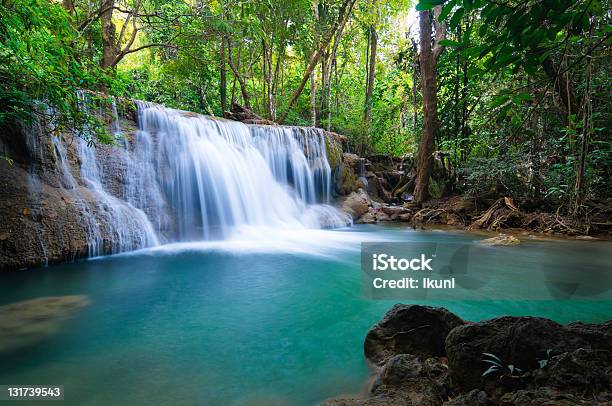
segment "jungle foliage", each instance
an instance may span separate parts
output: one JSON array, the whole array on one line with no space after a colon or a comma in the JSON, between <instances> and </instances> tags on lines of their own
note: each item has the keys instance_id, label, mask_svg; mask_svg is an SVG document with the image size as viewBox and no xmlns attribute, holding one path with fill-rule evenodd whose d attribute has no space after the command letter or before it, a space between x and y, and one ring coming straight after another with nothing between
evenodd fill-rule
<instances>
[{"instance_id":1,"label":"jungle foliage","mask_svg":"<svg viewBox=\"0 0 612 406\"><path fill-rule=\"evenodd\" d=\"M267 119L288 124L314 125L349 136L350 148L361 153L415 156L421 139L424 109L416 14L408 0L205 0L196 2L180 0L62 0L0 0L0 124L52 114L59 129L91 127L90 118L79 109L78 88L162 103L168 106L220 116L235 103L245 106ZM443 169L445 189L479 199L504 194L528 200L543 207L565 206L568 211L585 210L586 201L610 199L612 167L610 73L610 9L608 0L422 0L416 6L421 18L430 18L432 43L442 48L434 66L437 108L435 137L436 166ZM444 37L437 38L436 27L445 27Z\"/></svg>"}]
</instances>

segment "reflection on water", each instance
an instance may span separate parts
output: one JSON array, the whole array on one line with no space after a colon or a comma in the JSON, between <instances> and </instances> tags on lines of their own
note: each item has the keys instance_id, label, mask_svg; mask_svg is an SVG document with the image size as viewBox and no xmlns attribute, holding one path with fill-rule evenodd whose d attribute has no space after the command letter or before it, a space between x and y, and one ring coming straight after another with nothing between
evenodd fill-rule
<instances>
[{"instance_id":1,"label":"reflection on water","mask_svg":"<svg viewBox=\"0 0 612 406\"><path fill-rule=\"evenodd\" d=\"M93 302L64 323L58 331L36 345L0 357L0 384L56 384L65 386L65 404L85 405L92 404L257 404L312 405L328 397L360 391L369 372L362 354L364 334L395 302L363 300L360 291L359 246L362 241L398 241L446 244L474 244L482 237L456 232L415 232L400 228L360 226L342 231L313 230L299 233L246 229L238 230L230 241L180 244L36 271L27 271L0 275L0 305L38 297L85 295ZM534 302L500 301L505 295L494 283L498 275L513 275L521 286L530 286L543 281L543 262L557 268L576 267L581 257L586 279L592 267L610 267L611 243L568 241L543 242L527 241L518 246L486 248L499 259L488 271L491 282L486 285L489 301L429 301L425 304L445 306L465 319L478 320L506 314L546 316L563 323L579 319L598 323L612 316L612 301L548 301Z\"/></svg>"}]
</instances>

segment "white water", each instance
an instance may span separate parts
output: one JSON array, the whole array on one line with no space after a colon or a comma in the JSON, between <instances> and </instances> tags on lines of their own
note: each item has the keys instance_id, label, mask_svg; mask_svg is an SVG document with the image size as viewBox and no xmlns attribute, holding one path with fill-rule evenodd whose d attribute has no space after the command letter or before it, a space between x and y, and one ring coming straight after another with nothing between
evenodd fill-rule
<instances>
[{"instance_id":1,"label":"white water","mask_svg":"<svg viewBox=\"0 0 612 406\"><path fill-rule=\"evenodd\" d=\"M85 139L76 136L69 139L53 136L51 140L53 159L63 193L69 195L87 240L88 257L112 253L126 252L170 242L217 241L256 242L291 240L303 235L316 236L315 230L341 227L350 223L350 218L330 205L332 173L326 154L326 144L323 132L314 128L257 126L210 118L146 103L138 103L138 131L128 139L121 132L116 106L112 105L115 146L90 145ZM35 138L28 140L32 155L44 160L45 148ZM88 113L88 96L82 93L83 110ZM292 244L301 244L299 239Z\"/></svg>"},{"instance_id":2,"label":"white water","mask_svg":"<svg viewBox=\"0 0 612 406\"><path fill-rule=\"evenodd\" d=\"M331 169L327 160L324 135L321 130L292 127L248 126L241 123L204 117L143 102L139 107L139 131L132 156L140 155L132 176L139 173L134 180L137 184L154 170L159 192L151 193L143 200L129 198L138 207L154 206L158 208L169 207L177 225L177 241L228 239L246 225L279 229L313 229L344 226L348 223L347 217L328 204L331 191ZM142 187L141 191L155 189L151 187Z\"/></svg>"}]
</instances>

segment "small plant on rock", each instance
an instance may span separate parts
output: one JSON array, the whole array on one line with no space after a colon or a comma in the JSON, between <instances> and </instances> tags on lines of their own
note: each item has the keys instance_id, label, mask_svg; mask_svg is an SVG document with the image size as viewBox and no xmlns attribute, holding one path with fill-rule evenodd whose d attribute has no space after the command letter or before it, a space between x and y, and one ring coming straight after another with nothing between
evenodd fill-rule
<instances>
[{"instance_id":1,"label":"small plant on rock","mask_svg":"<svg viewBox=\"0 0 612 406\"><path fill-rule=\"evenodd\" d=\"M505 364L500 358L493 354L489 353L483 353L483 362L492 365L480 376L484 377L492 374L496 374L502 376L506 375L507 376L515 377L522 373L522 369L519 368L512 364Z\"/></svg>"}]
</instances>

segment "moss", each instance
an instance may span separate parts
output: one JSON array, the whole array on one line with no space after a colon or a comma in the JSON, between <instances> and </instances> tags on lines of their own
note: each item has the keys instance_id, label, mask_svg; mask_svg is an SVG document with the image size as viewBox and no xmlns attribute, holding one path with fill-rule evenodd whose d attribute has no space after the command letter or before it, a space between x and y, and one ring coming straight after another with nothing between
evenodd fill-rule
<instances>
[{"instance_id":1,"label":"moss","mask_svg":"<svg viewBox=\"0 0 612 406\"><path fill-rule=\"evenodd\" d=\"M441 197L443 188L442 187L435 179L431 178L429 184L428 188L429 194L432 198L439 198Z\"/></svg>"},{"instance_id":2,"label":"moss","mask_svg":"<svg viewBox=\"0 0 612 406\"><path fill-rule=\"evenodd\" d=\"M342 154L343 153L341 144L332 137L328 135L325 135L326 151L327 157L331 168L335 168L342 164Z\"/></svg>"}]
</instances>

